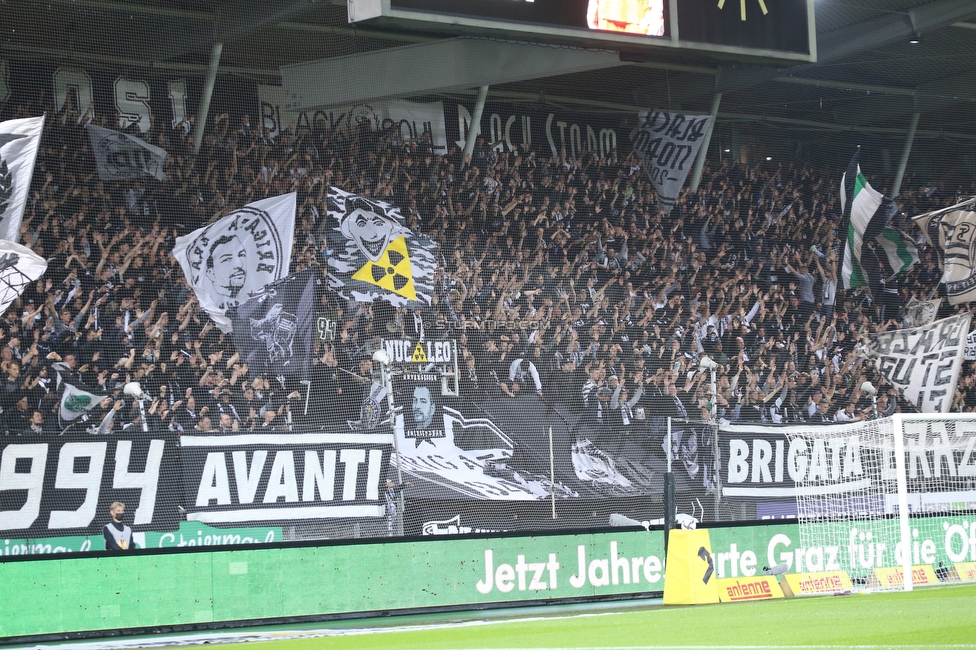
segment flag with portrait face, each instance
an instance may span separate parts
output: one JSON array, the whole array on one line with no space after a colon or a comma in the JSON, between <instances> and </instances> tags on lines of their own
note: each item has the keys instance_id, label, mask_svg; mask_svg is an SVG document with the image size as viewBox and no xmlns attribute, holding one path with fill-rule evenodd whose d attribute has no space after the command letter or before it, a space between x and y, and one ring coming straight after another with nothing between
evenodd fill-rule
<instances>
[{"instance_id":1,"label":"flag with portrait face","mask_svg":"<svg viewBox=\"0 0 976 650\"><path fill-rule=\"evenodd\" d=\"M177 261L201 305L224 333L232 331L232 322L226 311L242 303L269 284L285 277L289 271L295 223L296 193L290 193L251 203L234 211L217 221L177 239L172 254Z\"/></svg>"},{"instance_id":2,"label":"flag with portrait face","mask_svg":"<svg viewBox=\"0 0 976 650\"><path fill-rule=\"evenodd\" d=\"M333 187L329 194L329 229L326 234L329 250L329 285L345 298L365 302L384 300L396 306L431 304L438 246L434 240L409 228L398 207L382 201L350 193Z\"/></svg>"}]
</instances>

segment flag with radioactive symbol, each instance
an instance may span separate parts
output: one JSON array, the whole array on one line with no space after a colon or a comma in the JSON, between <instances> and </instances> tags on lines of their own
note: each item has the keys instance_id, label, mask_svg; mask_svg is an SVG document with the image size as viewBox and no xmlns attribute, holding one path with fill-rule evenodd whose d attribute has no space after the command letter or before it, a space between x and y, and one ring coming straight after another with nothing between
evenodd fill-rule
<instances>
[{"instance_id":1,"label":"flag with radioactive symbol","mask_svg":"<svg viewBox=\"0 0 976 650\"><path fill-rule=\"evenodd\" d=\"M327 240L329 277L330 286L343 296L362 302L385 300L396 306L410 306L418 304L430 304L433 291L433 280L436 267L437 243L428 236L415 232L408 226L399 208L383 201L346 192L333 186L329 195Z\"/></svg>"}]
</instances>

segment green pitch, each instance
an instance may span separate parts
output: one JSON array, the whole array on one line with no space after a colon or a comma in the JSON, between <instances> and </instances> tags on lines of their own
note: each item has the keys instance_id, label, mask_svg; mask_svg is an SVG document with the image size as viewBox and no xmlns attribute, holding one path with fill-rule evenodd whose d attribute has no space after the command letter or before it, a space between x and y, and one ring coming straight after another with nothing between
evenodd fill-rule
<instances>
[{"instance_id":1,"label":"green pitch","mask_svg":"<svg viewBox=\"0 0 976 650\"><path fill-rule=\"evenodd\" d=\"M976 585L921 588L913 592L791 599L764 602L682 607L647 606L627 611L564 615L547 613L537 618L450 622L444 618L435 625L428 621L413 630L403 621L385 619L382 624L395 625L397 629L372 628L368 633L334 630L345 635L240 644L250 650L310 650L322 648L414 648L428 650L450 648L642 648L646 647L727 648L754 650L803 646L825 648L976 648Z\"/></svg>"}]
</instances>

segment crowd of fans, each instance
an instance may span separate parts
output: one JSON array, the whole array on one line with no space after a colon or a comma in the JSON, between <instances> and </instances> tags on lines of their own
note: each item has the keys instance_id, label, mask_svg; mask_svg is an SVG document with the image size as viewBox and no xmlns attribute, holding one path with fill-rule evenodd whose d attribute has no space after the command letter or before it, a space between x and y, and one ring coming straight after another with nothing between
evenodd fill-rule
<instances>
[{"instance_id":1,"label":"crowd of fans","mask_svg":"<svg viewBox=\"0 0 976 650\"><path fill-rule=\"evenodd\" d=\"M198 155L193 155L189 121L172 129L155 126L145 137L167 151L168 181L100 182L84 124L90 117L68 107L48 117L20 240L50 261L47 273L7 310L0 327L3 427L8 434L60 433L55 367L106 398L84 425L103 432L142 425L140 412L123 393L124 383L138 380L151 397L146 406L147 425L179 431L281 430L293 427L340 426L358 418L372 371L368 343L377 336L458 340L462 397L475 402L489 395L514 399L531 392L584 414L582 421L610 446L616 434L655 414L708 419L712 405L709 375L698 363L706 355L717 363L716 414L730 420L775 422L860 420L910 408L856 355L861 333L902 327L901 305L934 295L940 275L937 253L920 245L921 263L885 285L883 262L874 267L872 288L845 292L838 276L841 263L839 172L782 164L709 163L697 193L685 189L669 215L657 209L655 193L634 155L622 150L604 159L562 160L523 150L508 152L479 138L470 161L453 145L447 155L434 155L428 134L415 141L365 127L347 137L319 122L308 132L271 134L243 116L217 115ZM323 288L317 312L335 324L334 336L317 342L309 385L256 375L202 309L170 253L177 237L252 201L297 190L298 208L291 272L317 264L326 275L327 242L321 236L330 185L399 205L409 227L438 241L440 261L432 304L409 310L351 303ZM899 197L904 219L946 201L911 187ZM952 408L971 412L976 405L976 372L967 363ZM7 106L3 119L38 114L48 106ZM880 388L876 407L860 387L868 380Z\"/></svg>"}]
</instances>

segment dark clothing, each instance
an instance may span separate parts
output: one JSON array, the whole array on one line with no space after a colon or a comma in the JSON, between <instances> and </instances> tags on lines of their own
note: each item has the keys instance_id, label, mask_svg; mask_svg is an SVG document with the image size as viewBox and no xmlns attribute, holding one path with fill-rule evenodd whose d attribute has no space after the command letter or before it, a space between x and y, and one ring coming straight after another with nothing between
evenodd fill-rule
<instances>
[{"instance_id":1,"label":"dark clothing","mask_svg":"<svg viewBox=\"0 0 976 650\"><path fill-rule=\"evenodd\" d=\"M103 536L105 540L105 550L111 552L127 552L133 550L132 539L132 529L124 524L116 522L113 520L104 526L103 531Z\"/></svg>"}]
</instances>

